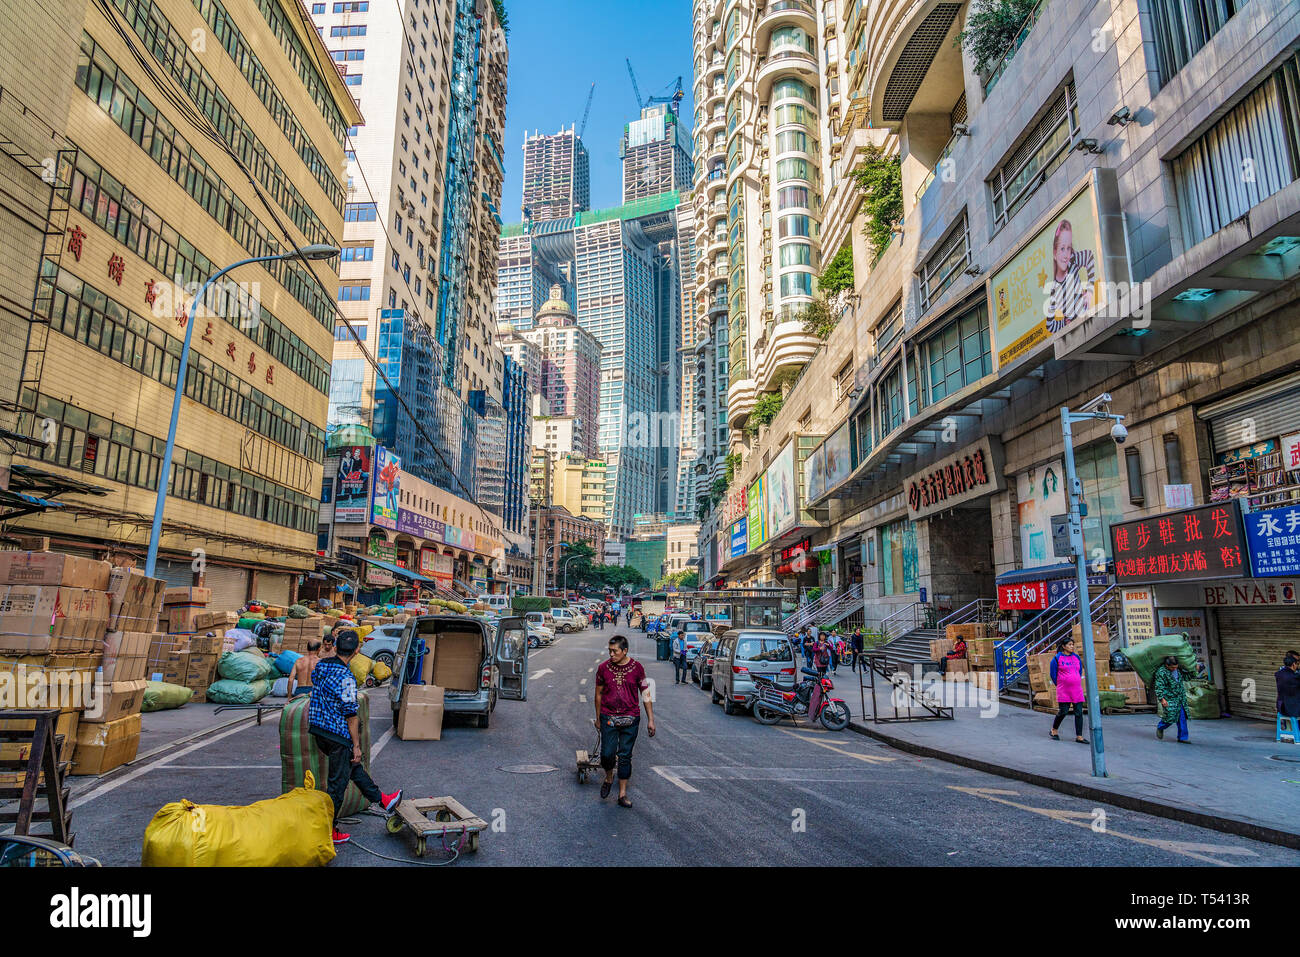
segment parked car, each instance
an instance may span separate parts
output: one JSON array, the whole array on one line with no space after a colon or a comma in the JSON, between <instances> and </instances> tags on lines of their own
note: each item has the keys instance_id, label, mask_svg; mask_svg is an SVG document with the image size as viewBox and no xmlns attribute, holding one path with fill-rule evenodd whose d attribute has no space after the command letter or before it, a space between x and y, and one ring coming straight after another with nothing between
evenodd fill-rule
<instances>
[{"instance_id":1,"label":"parked car","mask_svg":"<svg viewBox=\"0 0 1300 957\"><path fill-rule=\"evenodd\" d=\"M703 642L691 666L691 679L700 686L702 690L710 690L713 683L713 672L720 639L711 635Z\"/></svg>"},{"instance_id":2,"label":"parked car","mask_svg":"<svg viewBox=\"0 0 1300 957\"><path fill-rule=\"evenodd\" d=\"M530 632L536 632L547 637L548 639L553 640L555 635L555 619L547 612L529 612L524 616Z\"/></svg>"},{"instance_id":3,"label":"parked car","mask_svg":"<svg viewBox=\"0 0 1300 957\"><path fill-rule=\"evenodd\" d=\"M721 703L729 716L749 706L755 687L749 676L754 673L764 674L785 690L794 690L798 666L792 641L782 632L774 629L746 629L726 631L721 638L715 653L712 675L711 701Z\"/></svg>"},{"instance_id":4,"label":"parked car","mask_svg":"<svg viewBox=\"0 0 1300 957\"><path fill-rule=\"evenodd\" d=\"M384 624L376 627L367 637L360 647L359 652L377 662L381 662L391 669L394 662L405 624Z\"/></svg>"},{"instance_id":5,"label":"parked car","mask_svg":"<svg viewBox=\"0 0 1300 957\"><path fill-rule=\"evenodd\" d=\"M50 837L9 835L0 836L0 868L100 867L101 863L98 859L80 854L68 846Z\"/></svg>"},{"instance_id":6,"label":"parked car","mask_svg":"<svg viewBox=\"0 0 1300 957\"><path fill-rule=\"evenodd\" d=\"M401 698L408 656L419 656L423 662L422 645L432 646L433 652L428 683L444 687L444 709L447 714L468 714L475 717L478 727L487 728L499 698L526 700L528 643L525 620L519 617L502 618L493 623L466 616L447 614L416 617L406 622L397 651L389 693L395 728L399 719Z\"/></svg>"},{"instance_id":7,"label":"parked car","mask_svg":"<svg viewBox=\"0 0 1300 957\"><path fill-rule=\"evenodd\" d=\"M562 633L568 633L581 630L587 626L587 620L576 612L569 608L553 608L551 614L555 621L557 629Z\"/></svg>"}]
</instances>

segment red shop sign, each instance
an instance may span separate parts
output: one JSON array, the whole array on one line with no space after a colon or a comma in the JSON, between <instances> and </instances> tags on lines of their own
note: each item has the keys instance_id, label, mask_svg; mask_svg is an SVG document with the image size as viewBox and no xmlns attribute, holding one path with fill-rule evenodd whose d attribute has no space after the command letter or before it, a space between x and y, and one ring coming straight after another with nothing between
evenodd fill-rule
<instances>
[{"instance_id":1,"label":"red shop sign","mask_svg":"<svg viewBox=\"0 0 1300 957\"><path fill-rule=\"evenodd\" d=\"M1246 577L1249 564L1245 559L1244 537L1239 513L1235 500L1221 504L1213 504L1112 526L1111 531L1117 583L1177 581Z\"/></svg>"},{"instance_id":2,"label":"red shop sign","mask_svg":"<svg viewBox=\"0 0 1300 957\"><path fill-rule=\"evenodd\" d=\"M1048 608L1048 590L1046 581L1034 581L1017 584L998 585L998 607L1007 610L1039 610Z\"/></svg>"}]
</instances>

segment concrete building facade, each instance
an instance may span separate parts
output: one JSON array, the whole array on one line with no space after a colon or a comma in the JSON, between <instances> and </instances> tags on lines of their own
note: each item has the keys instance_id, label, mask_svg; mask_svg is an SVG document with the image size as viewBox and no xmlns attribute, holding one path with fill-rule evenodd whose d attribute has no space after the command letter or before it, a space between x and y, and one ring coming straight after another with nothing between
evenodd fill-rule
<instances>
[{"instance_id":1,"label":"concrete building facade","mask_svg":"<svg viewBox=\"0 0 1300 957\"><path fill-rule=\"evenodd\" d=\"M582 211L590 209L590 159L581 138L571 128L547 135L536 132L526 136L523 146L524 156L522 213L524 219L538 222L571 217Z\"/></svg>"}]
</instances>

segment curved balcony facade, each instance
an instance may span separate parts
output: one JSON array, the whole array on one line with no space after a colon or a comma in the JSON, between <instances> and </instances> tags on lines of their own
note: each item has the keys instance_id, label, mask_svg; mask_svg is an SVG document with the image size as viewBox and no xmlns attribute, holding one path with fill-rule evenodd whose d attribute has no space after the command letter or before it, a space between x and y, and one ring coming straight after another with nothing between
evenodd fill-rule
<instances>
[{"instance_id":1,"label":"curved balcony facade","mask_svg":"<svg viewBox=\"0 0 1300 957\"><path fill-rule=\"evenodd\" d=\"M803 368L817 351L821 344L821 340L804 332L802 320L778 322L773 325L756 363L754 380L758 393L765 393L779 390L782 380Z\"/></svg>"},{"instance_id":2,"label":"curved balcony facade","mask_svg":"<svg viewBox=\"0 0 1300 957\"><path fill-rule=\"evenodd\" d=\"M757 392L755 380L748 378L731 382L727 392L727 420L728 428L734 431L740 429L752 410L757 398Z\"/></svg>"},{"instance_id":3,"label":"curved balcony facade","mask_svg":"<svg viewBox=\"0 0 1300 957\"><path fill-rule=\"evenodd\" d=\"M874 5L872 22L866 26L868 41L865 57L869 64L865 87L869 98L871 126L897 130L907 113L913 110L928 112L948 112L964 87L961 51L955 44L955 36L960 26L960 15L965 3L948 0L883 0Z\"/></svg>"},{"instance_id":4,"label":"curved balcony facade","mask_svg":"<svg viewBox=\"0 0 1300 957\"><path fill-rule=\"evenodd\" d=\"M759 65L756 77L756 91L760 101L766 101L775 82L782 77L796 77L813 85L817 84L818 64L816 54L796 47L786 47L768 53Z\"/></svg>"},{"instance_id":5,"label":"curved balcony facade","mask_svg":"<svg viewBox=\"0 0 1300 957\"><path fill-rule=\"evenodd\" d=\"M758 48L763 49L767 47L775 29L782 26L793 26L802 28L811 34L815 34L817 25L816 13L812 3L807 0L775 0L766 5L759 15L756 27L756 41Z\"/></svg>"}]
</instances>

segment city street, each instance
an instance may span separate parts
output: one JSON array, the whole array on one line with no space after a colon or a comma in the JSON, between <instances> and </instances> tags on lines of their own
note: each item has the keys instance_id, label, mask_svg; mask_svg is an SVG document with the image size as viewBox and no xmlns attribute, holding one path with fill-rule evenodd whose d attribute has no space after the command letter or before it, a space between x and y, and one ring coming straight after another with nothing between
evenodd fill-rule
<instances>
[{"instance_id":1,"label":"city street","mask_svg":"<svg viewBox=\"0 0 1300 957\"><path fill-rule=\"evenodd\" d=\"M485 731L449 717L440 742L402 741L393 737L385 692L371 691L373 774L381 788L403 787L408 797L451 795L493 825L476 854L466 854L455 866L605 864L615 855L622 863L642 865L1156 865L1169 866L1295 864L1294 851L1116 808L1102 807L1035 787L896 751L851 732L834 733L793 726L762 727L746 716L726 717L696 686L674 687L669 663L653 661L653 642L633 632L630 646L656 684L658 734L650 740L643 727L634 752L633 809L599 800L597 780L577 783L573 751L594 741L592 681L612 629L577 632L531 654L528 701L501 701ZM91 783L72 795L77 849L110 865L137 864L144 827L162 804L183 798L200 803L243 804L278 794L279 764L276 721L249 723L186 744ZM380 817L364 815L346 828L364 846L404 861L414 861L407 843L386 833ZM388 865L357 846L343 846L332 866Z\"/></svg>"}]
</instances>

